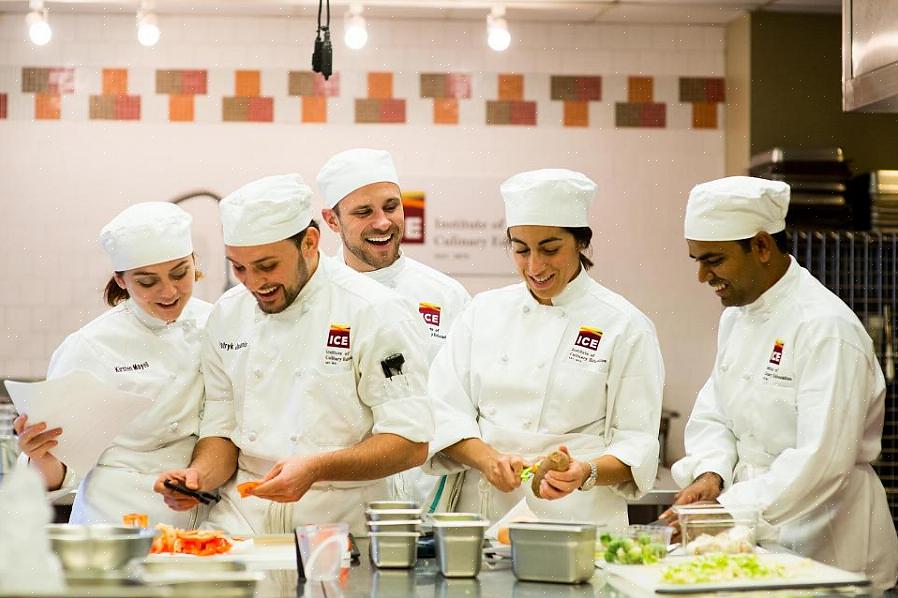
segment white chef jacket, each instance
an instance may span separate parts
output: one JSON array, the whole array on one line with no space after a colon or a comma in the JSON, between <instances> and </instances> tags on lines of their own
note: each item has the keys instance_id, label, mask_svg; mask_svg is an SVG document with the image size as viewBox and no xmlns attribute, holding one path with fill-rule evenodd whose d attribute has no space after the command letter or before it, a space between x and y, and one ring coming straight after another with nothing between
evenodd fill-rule
<instances>
[{"instance_id":1,"label":"white chef jacket","mask_svg":"<svg viewBox=\"0 0 898 598\"><path fill-rule=\"evenodd\" d=\"M330 452L353 446L373 434L392 433L414 442L429 442L433 432L432 410L426 395L426 354L415 311L398 295L334 260L321 256L316 270L292 304L278 314L265 314L245 286L234 287L218 300L207 324L203 354L206 398L199 436L230 438L240 450L238 473L224 487L222 501L212 509L207 525L238 533L290 532L295 524L349 521L351 533L365 535L364 502L388 497L388 481L319 482L284 514L277 503L254 497L240 498L235 485L263 477L278 460L291 456ZM403 374L386 378L381 361L398 352L404 356Z\"/></svg>"},{"instance_id":2,"label":"white chef jacket","mask_svg":"<svg viewBox=\"0 0 898 598\"><path fill-rule=\"evenodd\" d=\"M539 304L522 283L477 295L456 322L446 344L431 368L429 389L433 397L437 428L427 467L434 472L460 471L463 467L438 451L467 438L479 438L502 453L516 453L531 461L566 443L575 458L583 460L610 454L631 467L634 481L573 494L553 502L534 498L528 483L508 494L495 489L476 470L467 471L458 509L478 511L495 521L525 496L532 511L543 518L593 521L618 527L627 525L626 499L641 496L652 487L658 466L658 436L664 372L654 325L628 301L593 281L583 269L548 306Z\"/></svg>"},{"instance_id":3,"label":"white chef jacket","mask_svg":"<svg viewBox=\"0 0 898 598\"><path fill-rule=\"evenodd\" d=\"M780 543L803 555L850 571L865 572L879 587L891 587L898 576L898 541L881 483L870 464L880 453L884 414L884 380L869 337L855 313L793 259L785 275L752 304L723 310L718 333L718 352L712 374L700 392L685 430L686 457L674 464L673 476L683 488L704 472L716 472L724 481L724 491L717 500L726 507L758 505L766 522L774 526Z\"/></svg>"},{"instance_id":4,"label":"white chef jacket","mask_svg":"<svg viewBox=\"0 0 898 598\"><path fill-rule=\"evenodd\" d=\"M445 340L453 322L470 301L470 294L458 281L434 269L401 254L396 261L388 267L361 273L386 286L412 302L420 315L428 350L428 365L432 362ZM392 487L391 492L395 499L413 501L427 508L426 502L440 479L417 467L391 476ZM337 255L339 259L346 260L342 248Z\"/></svg>"},{"instance_id":5,"label":"white chef jacket","mask_svg":"<svg viewBox=\"0 0 898 598\"><path fill-rule=\"evenodd\" d=\"M65 339L51 357L47 379L59 378L75 371L87 371L109 386L155 399L152 406L132 422L101 455L96 466L88 472L77 472L68 468L62 488L49 494L51 500L74 489L83 474L70 519L72 523L121 523L123 515L129 513L147 513L151 524L164 523L181 527L194 527L198 511L177 512L170 510L152 488L159 472L185 467L189 464L197 438L203 394L203 383L200 365L201 332L212 305L192 297L178 319L169 324L150 315L129 299L110 309Z\"/></svg>"}]
</instances>

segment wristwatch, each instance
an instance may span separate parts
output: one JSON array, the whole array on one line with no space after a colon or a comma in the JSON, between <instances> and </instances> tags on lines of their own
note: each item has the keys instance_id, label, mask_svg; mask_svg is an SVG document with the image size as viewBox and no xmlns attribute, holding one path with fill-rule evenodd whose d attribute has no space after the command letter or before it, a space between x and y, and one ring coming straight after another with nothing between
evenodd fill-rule
<instances>
[{"instance_id":1,"label":"wristwatch","mask_svg":"<svg viewBox=\"0 0 898 598\"><path fill-rule=\"evenodd\" d=\"M587 491L591 490L595 487L597 479L597 466L594 462L590 462L590 473L586 480L582 484L579 488L580 491Z\"/></svg>"}]
</instances>

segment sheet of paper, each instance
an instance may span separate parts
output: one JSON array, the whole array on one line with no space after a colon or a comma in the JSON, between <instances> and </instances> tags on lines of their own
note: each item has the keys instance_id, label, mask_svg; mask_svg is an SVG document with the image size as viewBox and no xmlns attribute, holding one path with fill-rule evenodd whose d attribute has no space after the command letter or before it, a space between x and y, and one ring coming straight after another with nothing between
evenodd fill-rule
<instances>
[{"instance_id":1,"label":"sheet of paper","mask_svg":"<svg viewBox=\"0 0 898 598\"><path fill-rule=\"evenodd\" d=\"M153 400L141 395L125 392L104 384L92 374L78 371L56 379L41 382L29 383L6 380L5 385L18 413L28 415L29 424L46 422L49 429L60 427L64 430L58 438L59 444L51 453L82 476L96 463L102 453L125 427L144 411L152 405Z\"/></svg>"}]
</instances>

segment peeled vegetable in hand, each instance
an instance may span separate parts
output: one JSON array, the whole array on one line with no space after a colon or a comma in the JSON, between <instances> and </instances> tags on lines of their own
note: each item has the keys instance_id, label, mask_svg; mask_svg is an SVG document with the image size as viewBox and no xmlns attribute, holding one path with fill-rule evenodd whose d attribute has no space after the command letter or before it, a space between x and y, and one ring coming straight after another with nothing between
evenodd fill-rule
<instances>
[{"instance_id":1,"label":"peeled vegetable in hand","mask_svg":"<svg viewBox=\"0 0 898 598\"><path fill-rule=\"evenodd\" d=\"M570 465L571 461L570 457L566 453L559 451L555 451L537 463L531 468L533 475L531 483L531 489L536 497L540 497L540 483L549 471L566 471Z\"/></svg>"}]
</instances>

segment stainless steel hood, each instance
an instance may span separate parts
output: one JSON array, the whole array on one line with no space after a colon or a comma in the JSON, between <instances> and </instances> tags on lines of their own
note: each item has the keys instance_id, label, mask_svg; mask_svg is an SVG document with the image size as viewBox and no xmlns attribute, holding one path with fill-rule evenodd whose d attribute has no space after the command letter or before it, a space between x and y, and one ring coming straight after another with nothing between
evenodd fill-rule
<instances>
[{"instance_id":1,"label":"stainless steel hood","mask_svg":"<svg viewBox=\"0 0 898 598\"><path fill-rule=\"evenodd\" d=\"M842 21L843 107L844 111L875 112L898 112L898 0L843 0Z\"/></svg>"}]
</instances>

